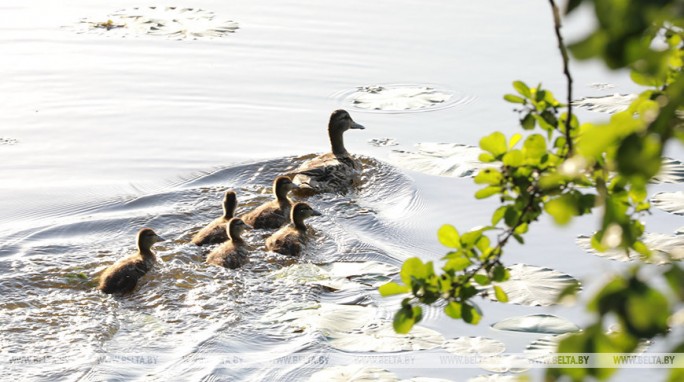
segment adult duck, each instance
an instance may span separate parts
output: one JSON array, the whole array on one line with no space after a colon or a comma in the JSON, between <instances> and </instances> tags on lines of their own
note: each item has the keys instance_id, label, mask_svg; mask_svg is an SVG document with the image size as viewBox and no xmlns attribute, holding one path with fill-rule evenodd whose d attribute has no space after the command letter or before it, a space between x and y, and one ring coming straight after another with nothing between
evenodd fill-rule
<instances>
[{"instance_id":1,"label":"adult duck","mask_svg":"<svg viewBox=\"0 0 684 382\"><path fill-rule=\"evenodd\" d=\"M246 214L241 217L244 222L254 228L260 229L265 228L275 229L280 227L288 222L292 205L290 200L287 195L291 190L298 187L286 176L278 176L273 183L273 193L276 199L262 204L254 210Z\"/></svg>"},{"instance_id":2,"label":"adult duck","mask_svg":"<svg viewBox=\"0 0 684 382\"><path fill-rule=\"evenodd\" d=\"M283 227L272 235L266 241L266 246L268 250L286 255L295 256L300 255L307 239L307 227L304 222L305 219L312 216L320 216L321 214L305 203L299 202L292 207L291 216L291 224Z\"/></svg>"},{"instance_id":3,"label":"adult duck","mask_svg":"<svg viewBox=\"0 0 684 382\"><path fill-rule=\"evenodd\" d=\"M138 280L150 270L151 270L156 262L156 257L150 248L157 242L164 241L164 239L156 234L152 229L144 228L137 233L137 253L125 258L106 269L100 277L100 283L98 289L107 294L119 293L123 294L133 291L137 284Z\"/></svg>"},{"instance_id":4,"label":"adult duck","mask_svg":"<svg viewBox=\"0 0 684 382\"><path fill-rule=\"evenodd\" d=\"M239 268L249 262L247 245L241 237L242 232L246 229L251 227L238 218L232 218L228 223L226 229L229 240L212 250L206 259L206 263L233 269Z\"/></svg>"},{"instance_id":5,"label":"adult duck","mask_svg":"<svg viewBox=\"0 0 684 382\"><path fill-rule=\"evenodd\" d=\"M221 243L228 240L226 226L229 220L234 217L234 213L237 205L236 193L230 190L225 192L222 204L223 212L222 216L215 219L193 236L191 240L192 243L198 246L204 246L202 245Z\"/></svg>"},{"instance_id":6,"label":"adult duck","mask_svg":"<svg viewBox=\"0 0 684 382\"><path fill-rule=\"evenodd\" d=\"M351 129L364 129L364 127L354 121L346 110L336 110L331 114L328 126L328 131L332 152L324 154L307 161L294 171L293 182L299 186L298 193L303 195L327 192L344 192L351 186L358 183L362 168L361 163L350 155L344 146L343 137L344 132Z\"/></svg>"}]
</instances>

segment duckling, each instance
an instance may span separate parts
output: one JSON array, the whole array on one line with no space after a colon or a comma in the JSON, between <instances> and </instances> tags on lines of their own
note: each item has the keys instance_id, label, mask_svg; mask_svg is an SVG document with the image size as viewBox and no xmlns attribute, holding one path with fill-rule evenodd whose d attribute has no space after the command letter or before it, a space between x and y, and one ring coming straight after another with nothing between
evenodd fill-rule
<instances>
[{"instance_id":1,"label":"duckling","mask_svg":"<svg viewBox=\"0 0 684 382\"><path fill-rule=\"evenodd\" d=\"M139 278L146 274L153 267L156 262L155 253L150 249L155 243L166 240L159 236L151 229L147 228L142 228L137 235L137 244L138 252L118 262L106 269L100 278L99 290L107 294L118 293L126 293L131 292L135 288Z\"/></svg>"},{"instance_id":2,"label":"duckling","mask_svg":"<svg viewBox=\"0 0 684 382\"><path fill-rule=\"evenodd\" d=\"M307 227L304 223L305 219L311 216L320 216L321 214L305 203L299 202L292 207L291 214L291 224L282 228L266 239L266 248L271 251L286 255L295 256L299 256L307 238Z\"/></svg>"},{"instance_id":3,"label":"duckling","mask_svg":"<svg viewBox=\"0 0 684 382\"><path fill-rule=\"evenodd\" d=\"M336 110L331 114L328 127L328 132L332 148L332 152L314 158L303 163L294 173L293 182L300 187L299 193L304 195L325 192L344 191L350 186L358 183L362 167L360 162L349 154L344 146L343 133L350 129L364 129L365 127L353 121L348 112L344 110Z\"/></svg>"},{"instance_id":4,"label":"duckling","mask_svg":"<svg viewBox=\"0 0 684 382\"><path fill-rule=\"evenodd\" d=\"M241 217L243 221L254 228L278 228L285 224L289 221L290 212L292 204L287 195L290 190L297 188L288 176L278 176L273 183L273 193L276 199L263 204L252 211L246 214Z\"/></svg>"},{"instance_id":5,"label":"duckling","mask_svg":"<svg viewBox=\"0 0 684 382\"><path fill-rule=\"evenodd\" d=\"M191 240L192 243L198 246L209 244L213 244L225 242L228 238L226 230L226 226L229 220L233 218L237 203L236 194L231 190L230 190L225 192L225 193L222 205L223 209L223 215L215 219L193 236Z\"/></svg>"},{"instance_id":6,"label":"duckling","mask_svg":"<svg viewBox=\"0 0 684 382\"><path fill-rule=\"evenodd\" d=\"M206 263L221 266L232 269L238 268L249 262L247 248L246 244L240 235L247 228L252 228L238 218L231 218L227 225L226 229L229 240L212 250L206 259Z\"/></svg>"}]
</instances>

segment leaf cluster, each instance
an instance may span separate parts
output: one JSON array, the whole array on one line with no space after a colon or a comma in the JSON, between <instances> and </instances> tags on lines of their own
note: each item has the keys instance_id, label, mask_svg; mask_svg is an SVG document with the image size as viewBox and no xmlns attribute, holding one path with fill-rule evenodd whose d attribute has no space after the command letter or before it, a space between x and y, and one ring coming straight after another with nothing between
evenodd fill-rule
<instances>
[{"instance_id":1,"label":"leaf cluster","mask_svg":"<svg viewBox=\"0 0 684 382\"><path fill-rule=\"evenodd\" d=\"M597 21L596 29L583 39L568 46L574 57L580 59L600 58L609 68L629 68L634 82L651 87L639 95L625 111L613 115L608 122L581 124L573 114L571 98L564 104L558 101L551 91L519 81L513 83L514 92L503 97L515 106L523 133L507 137L498 131L482 138L480 161L496 165L480 171L473 180L481 187L475 194L476 199L499 197L500 205L492 214L490 225L461 233L452 225L443 225L438 232L438 240L450 250L444 257L440 271L436 272L433 262L423 263L418 257L404 261L399 282L391 282L378 288L383 296L405 294L400 310L395 314L394 327L397 332L406 333L422 319L422 304L441 304L446 315L475 325L481 320L482 312L472 299L492 291L499 302L508 302L508 297L499 284L510 277L501 259L510 237L522 244L530 225L546 213L559 225L567 224L575 217L599 211L599 226L590 243L598 251L613 249L632 250L649 257L650 251L641 239L646 229L641 219L650 209L647 194L648 183L660 170L664 148L674 138L684 143L684 75L684 5L679 0L570 0L565 12L573 12L582 4L593 5ZM642 341L668 334L668 323L675 305L684 301L684 271L677 265L671 265L657 273L666 287L656 288L642 279L640 265L623 274L616 274L602 286L586 307L596 318L585 330L562 341L557 351L576 353L632 353ZM576 380L592 377L601 380L609 378L615 369L550 369L546 375L552 380L564 375ZM560 34L560 19L556 18L556 29L570 95L572 81L568 68L568 59ZM618 322L617 328L608 334L604 328L611 321ZM673 381L684 376L676 368L669 377ZM672 350L681 353L684 343ZM556 16L556 3L550 0Z\"/></svg>"}]
</instances>

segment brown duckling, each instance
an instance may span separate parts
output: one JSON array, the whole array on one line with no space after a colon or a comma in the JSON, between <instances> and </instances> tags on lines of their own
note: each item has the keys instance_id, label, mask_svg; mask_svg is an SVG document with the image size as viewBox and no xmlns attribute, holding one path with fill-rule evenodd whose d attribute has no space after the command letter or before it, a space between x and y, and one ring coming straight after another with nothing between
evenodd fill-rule
<instances>
[{"instance_id":1,"label":"brown duckling","mask_svg":"<svg viewBox=\"0 0 684 382\"><path fill-rule=\"evenodd\" d=\"M230 190L225 192L225 193L222 205L223 209L223 215L215 219L193 236L191 240L192 243L199 246L210 244L222 243L228 240L226 226L229 220L233 217L237 204L236 193Z\"/></svg>"},{"instance_id":2,"label":"brown duckling","mask_svg":"<svg viewBox=\"0 0 684 382\"><path fill-rule=\"evenodd\" d=\"M254 228L278 228L287 223L288 223L292 204L287 195L290 190L297 188L288 176L278 176L273 183L273 193L276 199L263 204L252 211L246 214L241 217L243 221Z\"/></svg>"},{"instance_id":3,"label":"brown duckling","mask_svg":"<svg viewBox=\"0 0 684 382\"><path fill-rule=\"evenodd\" d=\"M299 202L292 207L291 214L291 223L277 231L266 240L266 248L271 251L286 255L295 256L299 256L307 238L307 227L304 223L305 219L312 216L320 216L321 214L305 203Z\"/></svg>"},{"instance_id":4,"label":"brown duckling","mask_svg":"<svg viewBox=\"0 0 684 382\"><path fill-rule=\"evenodd\" d=\"M249 262L247 245L241 237L242 232L247 228L252 228L238 218L232 218L227 224L226 229L229 240L212 250L206 259L206 263L221 266L232 269L238 268Z\"/></svg>"},{"instance_id":5,"label":"brown duckling","mask_svg":"<svg viewBox=\"0 0 684 382\"><path fill-rule=\"evenodd\" d=\"M348 187L358 183L362 167L360 162L349 154L344 146L343 133L350 129L364 129L364 127L354 121L346 110L336 110L331 114L328 127L328 132L332 149L331 153L324 154L303 163L294 173L293 182L300 187L299 194L311 194L323 192L330 192L345 191Z\"/></svg>"},{"instance_id":6,"label":"brown duckling","mask_svg":"<svg viewBox=\"0 0 684 382\"><path fill-rule=\"evenodd\" d=\"M156 258L154 252L150 249L155 243L166 240L159 236L151 229L147 228L142 228L137 235L137 243L138 253L123 259L106 269L100 277L100 283L98 289L103 292L108 294L117 293L126 293L131 292L135 288L139 278L146 274L153 267L156 262Z\"/></svg>"}]
</instances>

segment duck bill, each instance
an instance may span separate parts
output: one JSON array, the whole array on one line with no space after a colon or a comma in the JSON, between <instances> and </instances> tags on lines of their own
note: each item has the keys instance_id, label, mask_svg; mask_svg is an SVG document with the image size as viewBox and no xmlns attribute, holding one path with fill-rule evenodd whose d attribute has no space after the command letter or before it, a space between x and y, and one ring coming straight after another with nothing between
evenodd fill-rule
<instances>
[{"instance_id":1,"label":"duck bill","mask_svg":"<svg viewBox=\"0 0 684 382\"><path fill-rule=\"evenodd\" d=\"M365 127L364 126L353 121L352 122L350 126L350 129L365 129Z\"/></svg>"},{"instance_id":2,"label":"duck bill","mask_svg":"<svg viewBox=\"0 0 684 382\"><path fill-rule=\"evenodd\" d=\"M161 242L166 241L166 239L158 235L156 237L156 242Z\"/></svg>"},{"instance_id":3,"label":"duck bill","mask_svg":"<svg viewBox=\"0 0 684 382\"><path fill-rule=\"evenodd\" d=\"M311 215L314 216L322 216L322 215L319 211L315 210L312 210L312 211Z\"/></svg>"}]
</instances>

